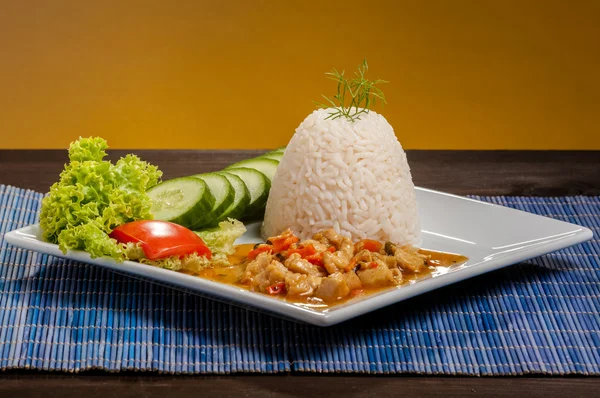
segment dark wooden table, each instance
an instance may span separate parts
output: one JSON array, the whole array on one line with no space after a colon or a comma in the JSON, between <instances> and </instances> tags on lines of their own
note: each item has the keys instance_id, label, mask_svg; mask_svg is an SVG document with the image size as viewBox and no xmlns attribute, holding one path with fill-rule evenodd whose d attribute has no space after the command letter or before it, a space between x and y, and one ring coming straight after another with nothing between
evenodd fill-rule
<instances>
[{"instance_id":1,"label":"dark wooden table","mask_svg":"<svg viewBox=\"0 0 600 398\"><path fill-rule=\"evenodd\" d=\"M461 377L316 375L310 374L203 376L164 376L153 374L131 373L111 374L97 371L85 372L78 375L19 370L0 373L0 397L51 396L76 397L159 397L171 395L180 397L214 395L226 397L365 396L391 396L406 395L429 396L503 396L526 395L530 397L565 396L595 396L600 390L600 378L588 377L546 377L533 375L520 377ZM573 195L600 195L600 151L409 151L408 156L416 185L458 194L548 196ZM0 183L44 192L56 179L67 159L66 151L16 151L0 150ZM111 151L110 157L115 159L130 151L159 166L164 173L164 179L221 169L232 162L257 155L262 151L249 151L133 150L129 151Z\"/></svg>"}]
</instances>

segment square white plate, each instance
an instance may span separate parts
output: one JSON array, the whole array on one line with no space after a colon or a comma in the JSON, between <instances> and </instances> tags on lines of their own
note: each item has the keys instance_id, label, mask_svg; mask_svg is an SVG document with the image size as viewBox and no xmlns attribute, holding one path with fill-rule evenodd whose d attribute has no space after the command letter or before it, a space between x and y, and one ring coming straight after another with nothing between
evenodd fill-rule
<instances>
[{"instance_id":1,"label":"square white plate","mask_svg":"<svg viewBox=\"0 0 600 398\"><path fill-rule=\"evenodd\" d=\"M5 234L6 241L16 246L78 261L99 265L120 273L152 280L246 307L251 307L288 318L322 326L332 325L429 291L544 254L589 240L593 235L589 229L576 225L508 208L418 187L417 192L423 235L423 248L460 254L469 257L468 262L450 268L447 273L420 280L413 284L387 290L374 295L357 298L325 310L314 309L232 286L168 270L128 261L119 264L110 259L102 258L91 259L86 252L72 251L63 256L57 245L41 241L39 225L32 225ZM236 243L251 243L260 242L259 223L247 224L248 231Z\"/></svg>"}]
</instances>

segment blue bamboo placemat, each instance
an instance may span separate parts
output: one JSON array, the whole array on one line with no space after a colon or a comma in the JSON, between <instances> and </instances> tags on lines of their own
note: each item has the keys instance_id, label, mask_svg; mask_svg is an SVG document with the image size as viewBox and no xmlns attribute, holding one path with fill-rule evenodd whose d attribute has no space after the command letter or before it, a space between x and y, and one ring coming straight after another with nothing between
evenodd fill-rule
<instances>
[{"instance_id":1,"label":"blue bamboo placemat","mask_svg":"<svg viewBox=\"0 0 600 398\"><path fill-rule=\"evenodd\" d=\"M596 234L592 241L445 288L330 328L321 328L293 323L116 274L95 266L72 262L9 246L3 240L5 232L36 222L42 194L0 184L0 369L27 368L75 372L95 368L113 371L138 370L176 373L282 372L286 371L486 375L547 374L600 374L600 197L533 198L529 197L476 197L483 200L587 226Z\"/></svg>"}]
</instances>

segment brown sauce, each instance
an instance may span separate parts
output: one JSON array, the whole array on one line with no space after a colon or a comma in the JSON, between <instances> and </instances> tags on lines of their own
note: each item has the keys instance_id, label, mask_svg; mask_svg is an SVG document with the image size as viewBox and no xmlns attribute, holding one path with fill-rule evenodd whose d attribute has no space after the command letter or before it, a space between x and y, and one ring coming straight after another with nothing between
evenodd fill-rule
<instances>
[{"instance_id":1,"label":"brown sauce","mask_svg":"<svg viewBox=\"0 0 600 398\"><path fill-rule=\"evenodd\" d=\"M274 296L276 298L306 306L323 309L346 302L351 299L357 297L361 297L384 291L396 289L406 285L414 284L417 281L448 272L450 267L460 265L469 259L465 256L449 253L425 250L418 251L431 257L427 262L428 267L423 271L416 273L402 272L403 280L401 284L396 286L391 287L363 288L358 294L330 303L314 298ZM234 254L229 256L229 260L232 265L228 267L222 267L208 268L199 272L197 275L203 278L222 283L226 283L247 289L246 285L238 283L244 271L245 267L243 263L247 255L253 248L255 244L244 244L236 246L236 250Z\"/></svg>"}]
</instances>

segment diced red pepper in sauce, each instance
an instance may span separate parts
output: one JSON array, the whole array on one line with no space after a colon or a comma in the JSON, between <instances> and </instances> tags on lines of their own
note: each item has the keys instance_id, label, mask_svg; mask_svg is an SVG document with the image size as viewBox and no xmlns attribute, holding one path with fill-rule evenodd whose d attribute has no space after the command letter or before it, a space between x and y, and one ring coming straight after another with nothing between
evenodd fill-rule
<instances>
[{"instance_id":1,"label":"diced red pepper in sauce","mask_svg":"<svg viewBox=\"0 0 600 398\"><path fill-rule=\"evenodd\" d=\"M372 262L370 263L369 264L369 268L374 269L378 267L378 264L376 262Z\"/></svg>"},{"instance_id":2,"label":"diced red pepper in sauce","mask_svg":"<svg viewBox=\"0 0 600 398\"><path fill-rule=\"evenodd\" d=\"M279 282L275 284L267 287L267 292L272 295L275 295L285 293L286 289L285 288L285 282Z\"/></svg>"},{"instance_id":3,"label":"diced red pepper in sauce","mask_svg":"<svg viewBox=\"0 0 600 398\"><path fill-rule=\"evenodd\" d=\"M301 258L306 258L313 255L317 254L317 252L313 244L309 244L300 248L292 249L287 250L286 255L288 257L293 254L296 253L300 254Z\"/></svg>"},{"instance_id":4,"label":"diced red pepper in sauce","mask_svg":"<svg viewBox=\"0 0 600 398\"><path fill-rule=\"evenodd\" d=\"M315 254L308 256L303 257L305 260L314 265L318 265L319 266L323 264L323 254L321 253L315 253Z\"/></svg>"},{"instance_id":5,"label":"diced red pepper in sauce","mask_svg":"<svg viewBox=\"0 0 600 398\"><path fill-rule=\"evenodd\" d=\"M279 253L288 250L292 244L296 243L300 240L297 236L293 235L286 235L279 237L271 238L268 240L272 243L274 253Z\"/></svg>"},{"instance_id":6,"label":"diced red pepper in sauce","mask_svg":"<svg viewBox=\"0 0 600 398\"><path fill-rule=\"evenodd\" d=\"M290 249L286 252L286 256L289 256L295 253L299 253L301 257L309 262L314 265L319 265L317 266L323 265L323 252L318 252L315 248L313 244L309 244L300 248ZM335 247L330 247L325 250L328 252L335 252Z\"/></svg>"},{"instance_id":7,"label":"diced red pepper in sauce","mask_svg":"<svg viewBox=\"0 0 600 398\"><path fill-rule=\"evenodd\" d=\"M348 265L344 270L347 272L354 269L356 265L357 262L355 258L352 258Z\"/></svg>"},{"instance_id":8,"label":"diced red pepper in sauce","mask_svg":"<svg viewBox=\"0 0 600 398\"><path fill-rule=\"evenodd\" d=\"M267 253L271 253L273 250L271 246L262 244L264 245L261 245L257 247L257 248L250 251L247 256L249 260L254 260L259 254L267 252Z\"/></svg>"},{"instance_id":9,"label":"diced red pepper in sauce","mask_svg":"<svg viewBox=\"0 0 600 398\"><path fill-rule=\"evenodd\" d=\"M358 242L363 244L363 248L371 252L380 252L382 245L380 242L374 240L366 239L365 239Z\"/></svg>"}]
</instances>

